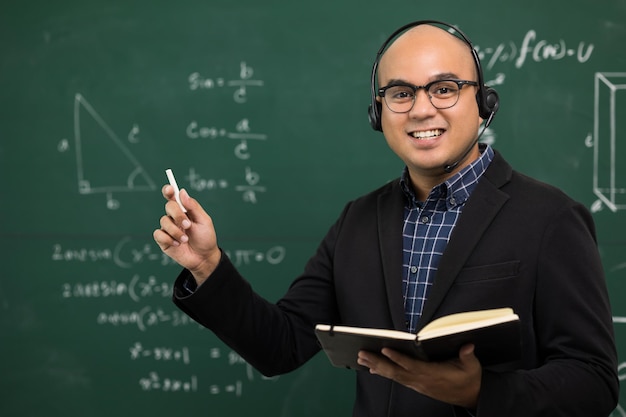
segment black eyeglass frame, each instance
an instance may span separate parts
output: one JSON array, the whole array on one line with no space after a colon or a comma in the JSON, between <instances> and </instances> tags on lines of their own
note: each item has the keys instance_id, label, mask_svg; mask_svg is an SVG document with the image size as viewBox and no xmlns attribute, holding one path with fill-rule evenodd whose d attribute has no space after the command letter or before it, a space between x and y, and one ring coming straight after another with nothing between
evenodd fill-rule
<instances>
[{"instance_id":1,"label":"black eyeglass frame","mask_svg":"<svg viewBox=\"0 0 626 417\"><path fill-rule=\"evenodd\" d=\"M417 90L424 89L432 105L437 109L441 110L450 108L457 104L463 86L468 85L478 87L479 83L475 81L454 79L439 79L441 80L436 80L421 86L414 85L409 83L401 82L396 82L378 89L378 96L382 97L390 111L397 113L406 113L410 111L415 104ZM453 82L457 85L459 90L454 103L446 107L437 107L432 101L432 96L429 92L430 87L433 85L442 82ZM411 106L405 111L395 111L390 107L385 98L385 94L388 89L395 87L400 87L400 86L412 88L413 92L413 98Z\"/></svg>"}]
</instances>

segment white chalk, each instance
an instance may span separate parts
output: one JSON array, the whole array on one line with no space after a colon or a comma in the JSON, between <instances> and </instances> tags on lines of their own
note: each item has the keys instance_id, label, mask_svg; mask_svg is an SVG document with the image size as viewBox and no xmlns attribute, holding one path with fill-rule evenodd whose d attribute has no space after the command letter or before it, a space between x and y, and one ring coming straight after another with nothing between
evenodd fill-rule
<instances>
[{"instance_id":1,"label":"white chalk","mask_svg":"<svg viewBox=\"0 0 626 417\"><path fill-rule=\"evenodd\" d=\"M180 199L180 191L172 171L171 169L168 169L165 171L169 182L172 187L174 188L175 198L181 209L185 214L187 211L185 207L183 205Z\"/></svg>"}]
</instances>

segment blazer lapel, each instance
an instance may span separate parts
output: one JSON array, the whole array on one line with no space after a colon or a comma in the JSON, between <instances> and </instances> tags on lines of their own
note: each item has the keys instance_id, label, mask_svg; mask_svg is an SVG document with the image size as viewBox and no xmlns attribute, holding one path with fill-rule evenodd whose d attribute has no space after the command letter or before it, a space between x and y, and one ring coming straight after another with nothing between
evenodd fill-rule
<instances>
[{"instance_id":1,"label":"blazer lapel","mask_svg":"<svg viewBox=\"0 0 626 417\"><path fill-rule=\"evenodd\" d=\"M387 193L381 194L378 198L378 205L377 209L379 245L382 265L387 294L387 299L394 328L400 330L406 330L402 290L402 236L404 201L403 194L397 179Z\"/></svg>"},{"instance_id":2,"label":"blazer lapel","mask_svg":"<svg viewBox=\"0 0 626 417\"><path fill-rule=\"evenodd\" d=\"M418 330L432 320L438 307L444 299L450 287L465 264L468 258L486 230L509 197L498 188L510 180L512 169L497 152L493 160L481 179L467 202L450 238L449 242L443 254L431 289L418 325Z\"/></svg>"}]
</instances>

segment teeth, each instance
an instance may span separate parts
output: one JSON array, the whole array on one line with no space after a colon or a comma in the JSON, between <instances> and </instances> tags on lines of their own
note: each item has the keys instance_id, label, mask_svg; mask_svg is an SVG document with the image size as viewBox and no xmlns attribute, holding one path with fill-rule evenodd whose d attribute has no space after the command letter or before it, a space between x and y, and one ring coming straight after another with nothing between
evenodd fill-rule
<instances>
[{"instance_id":1,"label":"teeth","mask_svg":"<svg viewBox=\"0 0 626 417\"><path fill-rule=\"evenodd\" d=\"M443 132L443 130L439 129L433 129L435 130L418 131L411 133L414 138L422 139L440 136Z\"/></svg>"}]
</instances>

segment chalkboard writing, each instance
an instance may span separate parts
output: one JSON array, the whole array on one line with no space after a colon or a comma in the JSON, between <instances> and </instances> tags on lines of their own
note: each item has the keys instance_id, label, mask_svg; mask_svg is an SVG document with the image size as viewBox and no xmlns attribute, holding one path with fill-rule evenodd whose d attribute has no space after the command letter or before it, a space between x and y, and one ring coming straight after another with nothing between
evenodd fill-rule
<instances>
[{"instance_id":1,"label":"chalkboard writing","mask_svg":"<svg viewBox=\"0 0 626 417\"><path fill-rule=\"evenodd\" d=\"M538 35L536 31L532 29L527 31L521 42L517 45L514 41L504 42L499 44L495 47L489 47L482 49L477 45L477 50L483 66L487 70L493 69L496 63L509 61L514 62L516 68L522 68L526 61L531 61L536 63L550 60L557 60L570 59L578 63L584 63L590 60L592 54L595 46L584 41L574 42L574 47L569 47L567 41L561 38L554 38L554 40L538 39Z\"/></svg>"}]
</instances>

